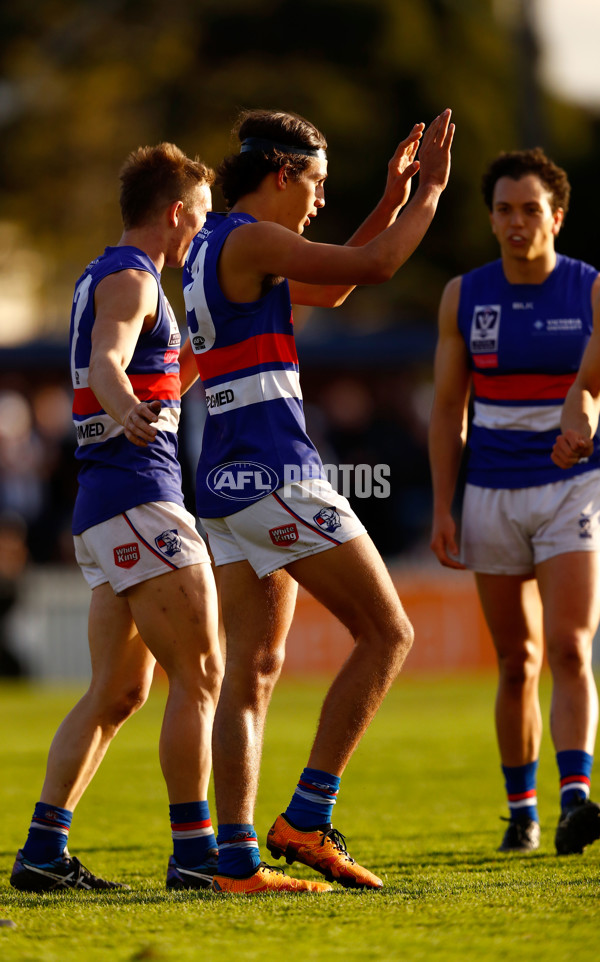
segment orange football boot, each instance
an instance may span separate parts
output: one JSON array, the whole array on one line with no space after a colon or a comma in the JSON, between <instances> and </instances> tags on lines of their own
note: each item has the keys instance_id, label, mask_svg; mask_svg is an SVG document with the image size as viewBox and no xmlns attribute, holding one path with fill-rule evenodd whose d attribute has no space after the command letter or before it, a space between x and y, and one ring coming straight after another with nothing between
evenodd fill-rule
<instances>
[{"instance_id":1,"label":"orange football boot","mask_svg":"<svg viewBox=\"0 0 600 962\"><path fill-rule=\"evenodd\" d=\"M319 871L330 881L336 881L347 888L378 889L383 886L383 881L360 865L348 854L344 836L334 828L303 831L292 826L282 813L277 819L267 835L267 846L274 859L284 855L288 864L298 861Z\"/></svg>"},{"instance_id":2,"label":"orange football boot","mask_svg":"<svg viewBox=\"0 0 600 962\"><path fill-rule=\"evenodd\" d=\"M326 883L295 879L284 874L283 870L261 863L255 873L248 877L235 877L217 874L213 877L212 888L216 893L251 895L267 893L303 893L307 892L320 893L332 891L332 886Z\"/></svg>"}]
</instances>

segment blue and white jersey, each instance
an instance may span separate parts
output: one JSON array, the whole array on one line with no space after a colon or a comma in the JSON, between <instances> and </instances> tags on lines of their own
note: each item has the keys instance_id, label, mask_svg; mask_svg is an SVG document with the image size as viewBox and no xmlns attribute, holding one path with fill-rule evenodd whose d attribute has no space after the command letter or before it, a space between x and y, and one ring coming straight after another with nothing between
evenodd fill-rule
<instances>
[{"instance_id":1,"label":"blue and white jersey","mask_svg":"<svg viewBox=\"0 0 600 962\"><path fill-rule=\"evenodd\" d=\"M173 312L161 288L160 276L150 258L137 247L106 247L102 255L90 263L76 284L70 324L70 364L74 392L73 415L78 445L75 457L79 460L78 488L73 517L73 533L78 534L90 527L140 504L162 500L183 505L181 470L177 457L177 433L180 411L179 349L181 337ZM162 410L156 425L158 429L156 440L143 449L126 440L123 427L104 410L88 384L92 332L95 319L94 295L97 284L108 275L127 269L147 271L156 279L158 294L157 320L152 330L142 333L126 372L136 396L142 401L161 400Z\"/></svg>"},{"instance_id":2,"label":"blue and white jersey","mask_svg":"<svg viewBox=\"0 0 600 962\"><path fill-rule=\"evenodd\" d=\"M567 392L574 380L586 345L592 332L591 290L598 271L583 262L558 255L555 268L542 284L510 284L505 277L500 259L462 276L457 324L468 348L471 363L474 400L466 481L477 486L495 488L522 488L563 480L600 467L600 450L596 437L594 455L566 471L555 466L550 457L553 444L560 431L561 410Z\"/></svg>"},{"instance_id":3,"label":"blue and white jersey","mask_svg":"<svg viewBox=\"0 0 600 962\"><path fill-rule=\"evenodd\" d=\"M218 282L217 263L224 242L233 229L256 220L246 213L228 214L210 213L204 226L192 243L184 269L183 284L190 340L206 396L208 417L205 425L197 475L196 498L199 517L223 517L238 511L282 486L286 480L324 476L321 460L306 432L288 282L275 283L257 302L235 303L225 299Z\"/></svg>"}]
</instances>

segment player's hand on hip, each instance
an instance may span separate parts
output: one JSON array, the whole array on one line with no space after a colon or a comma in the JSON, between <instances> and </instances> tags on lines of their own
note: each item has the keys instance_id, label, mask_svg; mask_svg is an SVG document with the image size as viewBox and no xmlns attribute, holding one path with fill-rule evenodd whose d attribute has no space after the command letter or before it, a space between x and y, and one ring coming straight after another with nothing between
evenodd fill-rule
<instances>
[{"instance_id":1,"label":"player's hand on hip","mask_svg":"<svg viewBox=\"0 0 600 962\"><path fill-rule=\"evenodd\" d=\"M559 467L564 469L572 467L581 460L589 457L593 452L594 448L593 441L584 437L574 430L567 430L565 433L558 436L553 447L551 455L552 461Z\"/></svg>"},{"instance_id":2,"label":"player's hand on hip","mask_svg":"<svg viewBox=\"0 0 600 962\"><path fill-rule=\"evenodd\" d=\"M128 440L136 446L145 447L156 439L157 429L154 424L158 419L162 406L160 401L156 400L151 402L139 402L134 405L127 414L124 423L125 435Z\"/></svg>"}]
</instances>

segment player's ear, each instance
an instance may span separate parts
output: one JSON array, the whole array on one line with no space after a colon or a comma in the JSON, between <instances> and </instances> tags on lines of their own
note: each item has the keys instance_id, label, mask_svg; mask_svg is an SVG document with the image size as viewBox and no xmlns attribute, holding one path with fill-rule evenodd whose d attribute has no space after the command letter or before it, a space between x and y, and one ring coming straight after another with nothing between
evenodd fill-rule
<instances>
[{"instance_id":1,"label":"player's ear","mask_svg":"<svg viewBox=\"0 0 600 962\"><path fill-rule=\"evenodd\" d=\"M288 178L288 173L287 166L283 165L278 169L277 174L277 187L282 190L286 189Z\"/></svg>"},{"instance_id":2,"label":"player's ear","mask_svg":"<svg viewBox=\"0 0 600 962\"><path fill-rule=\"evenodd\" d=\"M182 201L179 200L172 203L167 209L167 213L168 223L170 227L177 227L179 223L179 218L184 206Z\"/></svg>"},{"instance_id":3,"label":"player's ear","mask_svg":"<svg viewBox=\"0 0 600 962\"><path fill-rule=\"evenodd\" d=\"M560 207L553 213L553 232L554 236L558 235L563 223L564 219L564 209Z\"/></svg>"}]
</instances>

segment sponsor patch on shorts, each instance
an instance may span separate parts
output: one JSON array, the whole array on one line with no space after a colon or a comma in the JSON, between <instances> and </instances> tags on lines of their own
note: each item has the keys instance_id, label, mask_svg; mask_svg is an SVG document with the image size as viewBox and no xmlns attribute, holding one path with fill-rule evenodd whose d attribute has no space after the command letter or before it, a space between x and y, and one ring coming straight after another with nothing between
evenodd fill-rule
<instances>
[{"instance_id":1,"label":"sponsor patch on shorts","mask_svg":"<svg viewBox=\"0 0 600 962\"><path fill-rule=\"evenodd\" d=\"M338 511L332 506L326 506L313 516L313 519L320 528L328 532L334 532L337 528L341 527L341 521Z\"/></svg>"},{"instance_id":2,"label":"sponsor patch on shorts","mask_svg":"<svg viewBox=\"0 0 600 962\"><path fill-rule=\"evenodd\" d=\"M272 543L277 546L283 546L294 543L298 540L299 537L297 527L295 523L291 523L289 524L270 529L269 533Z\"/></svg>"},{"instance_id":3,"label":"sponsor patch on shorts","mask_svg":"<svg viewBox=\"0 0 600 962\"><path fill-rule=\"evenodd\" d=\"M589 514L582 512L581 513L578 520L579 538L582 539L592 539L593 537L592 527L593 521Z\"/></svg>"},{"instance_id":4,"label":"sponsor patch on shorts","mask_svg":"<svg viewBox=\"0 0 600 962\"><path fill-rule=\"evenodd\" d=\"M155 543L158 549L166 556L171 557L181 551L181 539L176 528L165 530L163 533L155 538Z\"/></svg>"},{"instance_id":5,"label":"sponsor patch on shorts","mask_svg":"<svg viewBox=\"0 0 600 962\"><path fill-rule=\"evenodd\" d=\"M122 568L132 568L140 559L139 545L136 543L131 543L118 546L113 549L115 565Z\"/></svg>"}]
</instances>

